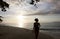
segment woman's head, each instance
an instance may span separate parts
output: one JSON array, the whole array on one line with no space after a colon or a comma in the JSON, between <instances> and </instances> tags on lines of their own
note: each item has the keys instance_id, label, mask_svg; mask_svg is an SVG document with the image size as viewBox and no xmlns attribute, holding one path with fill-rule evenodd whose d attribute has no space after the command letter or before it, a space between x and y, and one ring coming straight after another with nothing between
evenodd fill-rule
<instances>
[{"instance_id":1,"label":"woman's head","mask_svg":"<svg viewBox=\"0 0 60 39\"><path fill-rule=\"evenodd\" d=\"M35 21L38 22L39 21L38 18L35 18Z\"/></svg>"}]
</instances>

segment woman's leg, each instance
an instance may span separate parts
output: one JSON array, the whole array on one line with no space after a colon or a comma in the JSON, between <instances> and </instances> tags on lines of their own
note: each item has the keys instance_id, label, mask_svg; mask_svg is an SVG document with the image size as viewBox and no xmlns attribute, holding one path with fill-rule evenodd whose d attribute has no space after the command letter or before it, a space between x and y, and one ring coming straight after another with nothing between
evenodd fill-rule
<instances>
[{"instance_id":1,"label":"woman's leg","mask_svg":"<svg viewBox=\"0 0 60 39\"><path fill-rule=\"evenodd\" d=\"M39 31L37 30L36 29L35 34L36 39L38 39Z\"/></svg>"}]
</instances>

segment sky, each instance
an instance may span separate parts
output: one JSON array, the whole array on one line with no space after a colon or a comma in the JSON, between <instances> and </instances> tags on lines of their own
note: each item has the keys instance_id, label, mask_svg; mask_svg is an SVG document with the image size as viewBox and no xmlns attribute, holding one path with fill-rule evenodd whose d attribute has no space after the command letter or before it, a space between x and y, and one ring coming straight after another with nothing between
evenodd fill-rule
<instances>
[{"instance_id":1,"label":"sky","mask_svg":"<svg viewBox=\"0 0 60 39\"><path fill-rule=\"evenodd\" d=\"M6 15L21 14L22 13L23 15L28 15L29 14L29 15L36 15L37 14L37 15L46 15L46 14L60 14L60 0L40 0L40 2L36 3L37 4L37 7L33 5L29 4L31 2L31 0L3 0L6 1L8 4L10 4L10 8L6 12L2 12L0 11L0 13L4 14L4 13L6 13ZM38 8L37 7L38 7ZM13 9L12 9L13 8Z\"/></svg>"},{"instance_id":2,"label":"sky","mask_svg":"<svg viewBox=\"0 0 60 39\"><path fill-rule=\"evenodd\" d=\"M13 21L15 23L15 22L17 19L16 19L16 16L18 18L19 16L26 16L24 17L26 21L32 22L34 18L36 18L36 17L39 18L41 22L55 22L56 21L56 22L59 22L60 21L60 0L40 0L40 2L36 3L36 6L29 4L31 2L31 0L3 0L6 1L11 6L9 6L9 9L8 8L6 12L3 12L0 10L0 15L4 17L8 17L8 19L7 18L4 18L6 22L7 19L9 21L12 22ZM13 21L14 19L15 21ZM12 21L9 20L12 20ZM37 6L37 7L36 7ZM22 19L22 18L21 18ZM32 21L31 20L32 20Z\"/></svg>"}]
</instances>

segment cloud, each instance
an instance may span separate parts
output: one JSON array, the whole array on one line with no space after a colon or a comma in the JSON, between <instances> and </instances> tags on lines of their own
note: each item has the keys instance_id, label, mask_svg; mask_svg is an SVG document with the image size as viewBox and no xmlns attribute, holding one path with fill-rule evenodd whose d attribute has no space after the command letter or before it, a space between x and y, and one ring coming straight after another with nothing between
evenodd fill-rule
<instances>
[{"instance_id":1,"label":"cloud","mask_svg":"<svg viewBox=\"0 0 60 39\"><path fill-rule=\"evenodd\" d=\"M10 9L6 12L4 13L8 13L5 15L13 15L15 13L16 14L20 14L22 11L23 14L28 15L41 15L54 14L60 14L60 0L43 0L42 2L42 0L38 3L36 3L38 8L37 8L33 5L28 4L32 1L28 0L24 0L20 1L16 0L12 0L8 1L10 0L4 0L7 1L10 5ZM16 12L20 12L20 13L16 13ZM2 13L4 12L0 12L1 13ZM24 13L25 12L27 13Z\"/></svg>"},{"instance_id":2,"label":"cloud","mask_svg":"<svg viewBox=\"0 0 60 39\"><path fill-rule=\"evenodd\" d=\"M44 15L55 14L60 14L60 10L51 10L53 11L43 12L38 12L31 14L27 14L30 15Z\"/></svg>"},{"instance_id":3,"label":"cloud","mask_svg":"<svg viewBox=\"0 0 60 39\"><path fill-rule=\"evenodd\" d=\"M42 6L44 9L43 10L38 10L39 11L32 14L28 14L28 15L48 15L48 14L60 14L60 0L51 0L49 1L49 0L46 0L42 2L46 2L44 4L42 4L43 6ZM38 8L41 9L41 8ZM41 6L40 7L41 7ZM45 8L44 7L45 7Z\"/></svg>"}]
</instances>

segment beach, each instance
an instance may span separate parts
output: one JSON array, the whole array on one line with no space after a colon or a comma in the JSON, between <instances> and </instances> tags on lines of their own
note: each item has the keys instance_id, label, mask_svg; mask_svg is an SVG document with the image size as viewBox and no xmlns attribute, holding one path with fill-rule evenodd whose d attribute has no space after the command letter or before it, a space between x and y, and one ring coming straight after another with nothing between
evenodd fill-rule
<instances>
[{"instance_id":1,"label":"beach","mask_svg":"<svg viewBox=\"0 0 60 39\"><path fill-rule=\"evenodd\" d=\"M35 33L31 30L26 29L22 28L14 27L4 25L0 25L0 39L35 39L34 34ZM41 32L40 31L38 39L54 39L54 37L48 34Z\"/></svg>"}]
</instances>

